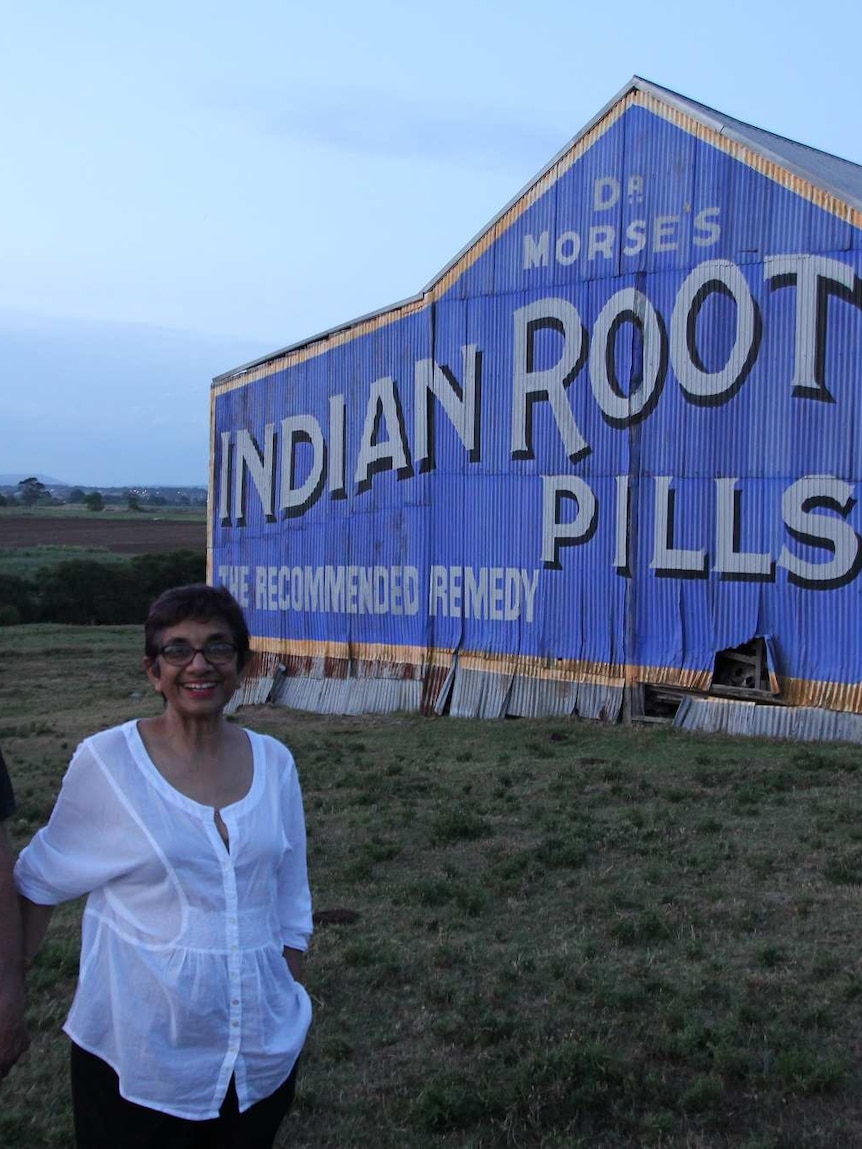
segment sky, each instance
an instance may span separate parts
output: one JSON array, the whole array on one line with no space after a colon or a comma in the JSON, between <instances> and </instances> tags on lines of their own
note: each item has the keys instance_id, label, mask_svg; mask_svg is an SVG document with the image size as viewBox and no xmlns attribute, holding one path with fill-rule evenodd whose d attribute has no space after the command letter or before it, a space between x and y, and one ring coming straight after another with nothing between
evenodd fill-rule
<instances>
[{"instance_id":1,"label":"sky","mask_svg":"<svg viewBox=\"0 0 862 1149\"><path fill-rule=\"evenodd\" d=\"M345 2L134 0L0 0L0 406L0 474L38 474L83 485L207 484L211 377L419 292L635 74L745 121L862 164L858 85L862 8L857 0L835 0L824 8L799 0L727 0L718 6L624 0L591 7L573 0L446 0L418 6L398 0Z\"/></svg>"}]
</instances>

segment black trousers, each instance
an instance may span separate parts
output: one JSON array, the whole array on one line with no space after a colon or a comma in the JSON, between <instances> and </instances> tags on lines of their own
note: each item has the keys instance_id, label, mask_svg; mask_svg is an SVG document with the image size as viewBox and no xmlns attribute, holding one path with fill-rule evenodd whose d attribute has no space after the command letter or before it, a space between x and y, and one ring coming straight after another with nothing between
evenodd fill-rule
<instances>
[{"instance_id":1,"label":"black trousers","mask_svg":"<svg viewBox=\"0 0 862 1149\"><path fill-rule=\"evenodd\" d=\"M71 1072L73 1111L77 1149L234 1149L271 1149L279 1126L291 1107L295 1091L296 1065L287 1079L275 1092L240 1114L233 1077L218 1118L197 1121L180 1118L128 1101L120 1095L117 1075L106 1062L71 1043Z\"/></svg>"}]
</instances>

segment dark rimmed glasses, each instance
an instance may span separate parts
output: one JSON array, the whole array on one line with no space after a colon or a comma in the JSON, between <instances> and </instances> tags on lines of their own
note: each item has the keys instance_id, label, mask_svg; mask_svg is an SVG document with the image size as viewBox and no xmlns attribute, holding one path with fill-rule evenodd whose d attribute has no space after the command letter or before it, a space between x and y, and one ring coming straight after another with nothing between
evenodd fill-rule
<instances>
[{"instance_id":1,"label":"dark rimmed glasses","mask_svg":"<svg viewBox=\"0 0 862 1149\"><path fill-rule=\"evenodd\" d=\"M197 653L202 653L205 659L212 665L222 665L230 662L236 657L238 650L237 646L232 642L220 640L212 640L198 648L184 641L172 641L158 649L158 653L168 664L179 667L185 666L192 662Z\"/></svg>"}]
</instances>

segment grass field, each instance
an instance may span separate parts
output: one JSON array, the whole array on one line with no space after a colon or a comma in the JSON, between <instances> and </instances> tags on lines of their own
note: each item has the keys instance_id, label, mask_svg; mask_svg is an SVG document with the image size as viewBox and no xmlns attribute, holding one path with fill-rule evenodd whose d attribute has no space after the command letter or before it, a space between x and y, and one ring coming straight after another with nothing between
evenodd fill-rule
<instances>
[{"instance_id":1,"label":"grass field","mask_svg":"<svg viewBox=\"0 0 862 1149\"><path fill-rule=\"evenodd\" d=\"M125 562L133 555L151 553L162 554L182 549L204 552L206 547L206 524L204 510L166 508L158 512L137 513L109 510L97 514L75 508L0 508L0 575L33 578L40 572L68 559L84 559L107 563Z\"/></svg>"},{"instance_id":2,"label":"grass field","mask_svg":"<svg viewBox=\"0 0 862 1149\"><path fill-rule=\"evenodd\" d=\"M132 558L131 554L114 552L105 547L83 546L56 546L42 544L34 546L0 547L0 574L29 579L37 578L40 572L52 568L58 564L70 560L83 560L114 564L127 563Z\"/></svg>"},{"instance_id":3,"label":"grass field","mask_svg":"<svg viewBox=\"0 0 862 1149\"><path fill-rule=\"evenodd\" d=\"M28 518L37 520L80 519L95 522L105 518L116 520L136 521L144 520L195 521L206 521L206 507L195 507L175 506L156 507L146 506L138 511L133 511L123 504L109 504L100 512L93 512L81 504L65 504L57 506L38 505L30 507L17 503L0 508L0 528L4 519Z\"/></svg>"},{"instance_id":4,"label":"grass field","mask_svg":"<svg viewBox=\"0 0 862 1149\"><path fill-rule=\"evenodd\" d=\"M516 1145L560 1149L660 1146L666 1149L840 1149L862 1145L860 1054L862 975L856 931L862 882L862 776L858 749L696 738L664 728L611 728L571 720L481 722L396 716L387 719L325 718L261 707L240 711L237 720L284 739L296 753L306 798L313 891L319 922L307 965L307 984L317 1007L296 1105L278 1144L286 1149L489 1149ZM14 775L21 809L12 829L19 846L45 821L71 750L85 733L156 708L139 668L140 638L133 628L30 627L0 629L0 739ZM30 979L33 1050L1 1088L0 1143L6 1149L44 1149L71 1145L62 1021L75 983L79 905L61 912Z\"/></svg>"}]
</instances>

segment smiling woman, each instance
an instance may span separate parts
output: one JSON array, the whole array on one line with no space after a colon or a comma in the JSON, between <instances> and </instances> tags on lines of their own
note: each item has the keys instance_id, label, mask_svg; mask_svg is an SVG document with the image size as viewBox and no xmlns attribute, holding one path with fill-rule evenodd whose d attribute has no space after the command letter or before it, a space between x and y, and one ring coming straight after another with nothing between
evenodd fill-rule
<instances>
[{"instance_id":1,"label":"smiling woman","mask_svg":"<svg viewBox=\"0 0 862 1149\"><path fill-rule=\"evenodd\" d=\"M301 958L311 932L311 909L305 862L305 829L300 788L292 756L280 743L227 723L222 712L236 689L249 656L249 635L240 607L225 589L195 585L168 590L152 605L145 627L144 670L164 702L163 713L119 726L85 740L73 758L51 819L21 854L15 873L25 906L25 948L29 958L38 950L54 905L87 893L79 984L65 1030L72 1039L72 1096L78 1149L111 1149L119 1143L173 1149L210 1146L267 1149L292 1102L297 1062L311 1018L310 998L300 983Z\"/></svg>"}]
</instances>

